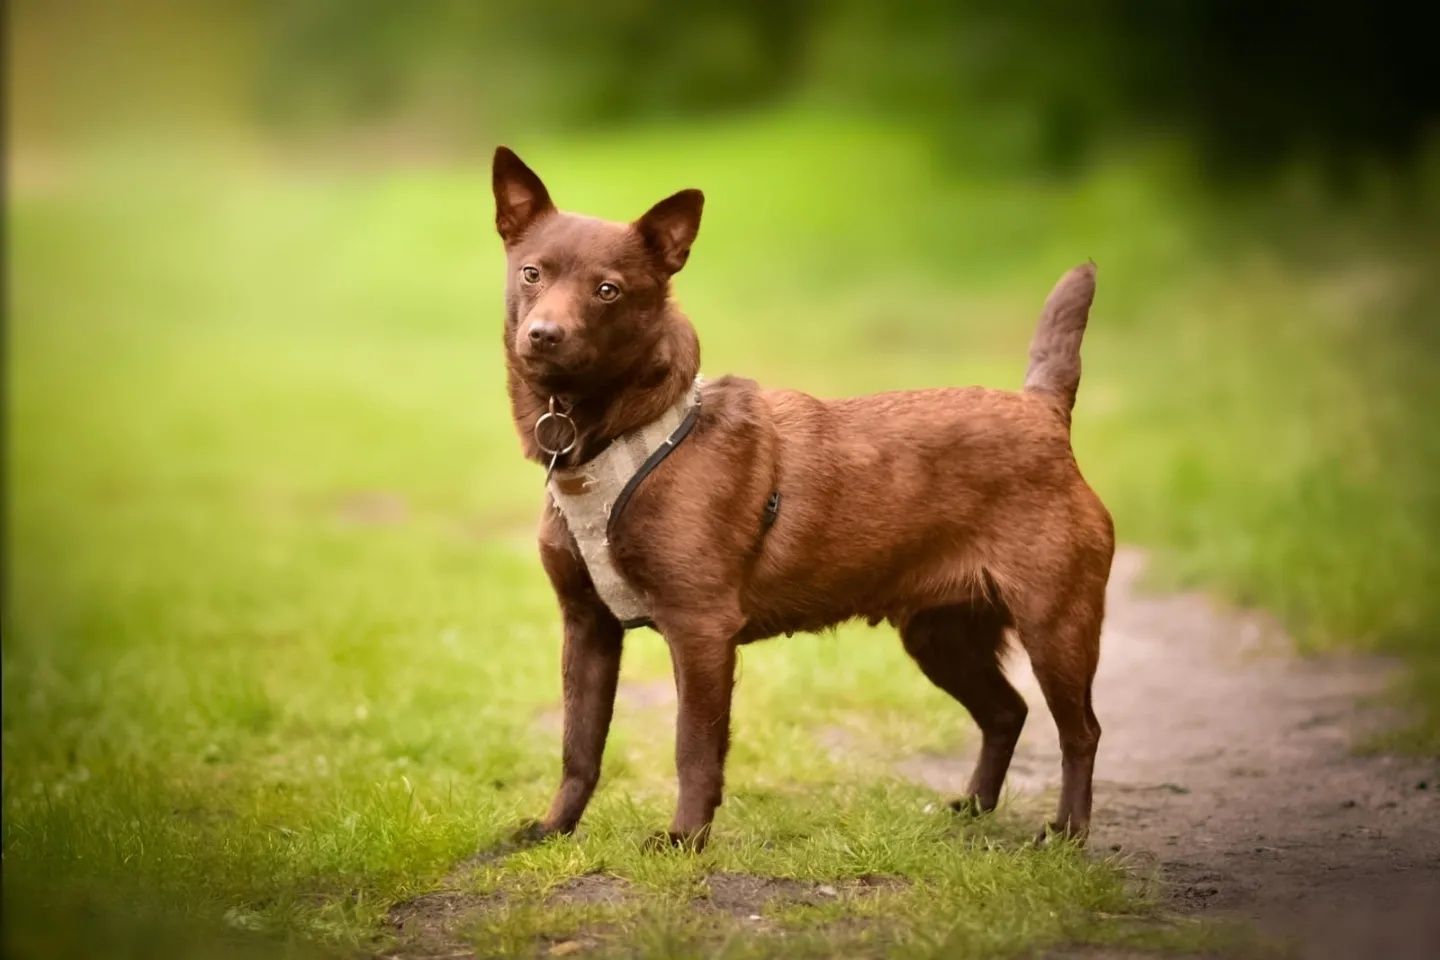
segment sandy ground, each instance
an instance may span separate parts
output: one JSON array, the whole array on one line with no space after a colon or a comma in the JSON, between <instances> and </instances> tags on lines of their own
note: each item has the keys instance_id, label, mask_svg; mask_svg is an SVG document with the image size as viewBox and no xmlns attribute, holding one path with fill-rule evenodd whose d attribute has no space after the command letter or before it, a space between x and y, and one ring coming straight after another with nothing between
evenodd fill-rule
<instances>
[{"instance_id":1,"label":"sandy ground","mask_svg":"<svg viewBox=\"0 0 1440 960\"><path fill-rule=\"evenodd\" d=\"M1378 707L1397 679L1394 664L1352 658L1298 659L1285 635L1262 615L1224 610L1200 595L1147 595L1135 588L1145 560L1137 551L1121 551L1114 565L1095 701L1104 732L1097 767L1092 850L1121 850L1140 866L1157 868L1170 904L1180 910L1252 920L1264 931L1294 942L1303 958L1440 958L1440 761L1357 754L1355 744L1397 718ZM1059 765L1054 727L1031 675L1018 656L1011 672L1033 709L1007 786L1020 794L1053 793ZM969 764L951 773L930 769L924 779L952 793L962 784Z\"/></svg>"}]
</instances>

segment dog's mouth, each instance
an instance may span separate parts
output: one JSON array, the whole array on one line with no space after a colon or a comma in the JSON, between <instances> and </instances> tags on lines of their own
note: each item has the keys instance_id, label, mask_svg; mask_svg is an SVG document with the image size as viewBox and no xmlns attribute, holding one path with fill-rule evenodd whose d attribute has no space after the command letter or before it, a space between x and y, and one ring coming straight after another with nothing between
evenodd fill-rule
<instances>
[{"instance_id":1,"label":"dog's mouth","mask_svg":"<svg viewBox=\"0 0 1440 960\"><path fill-rule=\"evenodd\" d=\"M538 378L548 378L572 376L580 372L576 358L567 355L561 356L551 353L521 353L519 356L523 369L527 376Z\"/></svg>"},{"instance_id":2,"label":"dog's mouth","mask_svg":"<svg viewBox=\"0 0 1440 960\"><path fill-rule=\"evenodd\" d=\"M523 379L539 392L545 394L570 394L579 390L585 378L583 366L572 357L558 357L550 355L528 357L520 355L520 372Z\"/></svg>"}]
</instances>

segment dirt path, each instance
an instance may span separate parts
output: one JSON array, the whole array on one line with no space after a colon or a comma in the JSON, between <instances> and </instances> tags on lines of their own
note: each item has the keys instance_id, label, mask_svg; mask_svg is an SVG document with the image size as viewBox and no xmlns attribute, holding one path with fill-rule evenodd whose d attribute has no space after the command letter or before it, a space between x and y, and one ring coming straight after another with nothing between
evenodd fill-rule
<instances>
[{"instance_id":1,"label":"dirt path","mask_svg":"<svg viewBox=\"0 0 1440 960\"><path fill-rule=\"evenodd\" d=\"M1440 956L1440 763L1356 754L1352 746L1367 732L1395 719L1365 702L1386 693L1395 679L1394 667L1371 659L1298 660L1286 638L1262 616L1222 610L1202 596L1147 596L1134 588L1145 560L1137 551L1122 551L1115 563L1095 701L1104 731L1097 771L1094 849L1118 849L1157 866L1173 905L1181 909L1254 920L1264 931L1298 940L1301 956L1317 958L1414 958ZM1054 728L1027 667L1013 671L1033 711L1011 778L1011 788L1023 793L1052 788L1059 767Z\"/></svg>"}]
</instances>

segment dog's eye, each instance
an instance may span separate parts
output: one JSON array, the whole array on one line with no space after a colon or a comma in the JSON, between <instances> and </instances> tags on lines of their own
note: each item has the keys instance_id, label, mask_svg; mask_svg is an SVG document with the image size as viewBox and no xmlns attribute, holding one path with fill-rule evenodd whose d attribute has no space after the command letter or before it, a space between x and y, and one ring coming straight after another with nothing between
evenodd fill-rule
<instances>
[{"instance_id":1,"label":"dog's eye","mask_svg":"<svg viewBox=\"0 0 1440 960\"><path fill-rule=\"evenodd\" d=\"M603 301L610 302L616 300L620 294L620 289L616 284L608 282L604 282L597 287L596 295Z\"/></svg>"},{"instance_id":2,"label":"dog's eye","mask_svg":"<svg viewBox=\"0 0 1440 960\"><path fill-rule=\"evenodd\" d=\"M531 284L537 283L540 279L540 270L536 267L532 265L525 265L521 271L522 277L526 283Z\"/></svg>"}]
</instances>

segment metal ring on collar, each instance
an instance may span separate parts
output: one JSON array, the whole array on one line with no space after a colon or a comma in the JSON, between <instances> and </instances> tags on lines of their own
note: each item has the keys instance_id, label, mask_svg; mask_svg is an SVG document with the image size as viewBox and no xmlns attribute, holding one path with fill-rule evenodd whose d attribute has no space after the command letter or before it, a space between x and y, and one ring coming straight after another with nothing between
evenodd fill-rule
<instances>
[{"instance_id":1,"label":"metal ring on collar","mask_svg":"<svg viewBox=\"0 0 1440 960\"><path fill-rule=\"evenodd\" d=\"M556 411L554 396L549 399L549 409L536 420L533 430L535 441L542 452L552 457L562 456L571 452L578 443L579 435L578 427L568 413L563 411ZM554 421L569 427L570 435L568 442L558 449L548 446L541 436L542 426L548 421Z\"/></svg>"}]
</instances>

